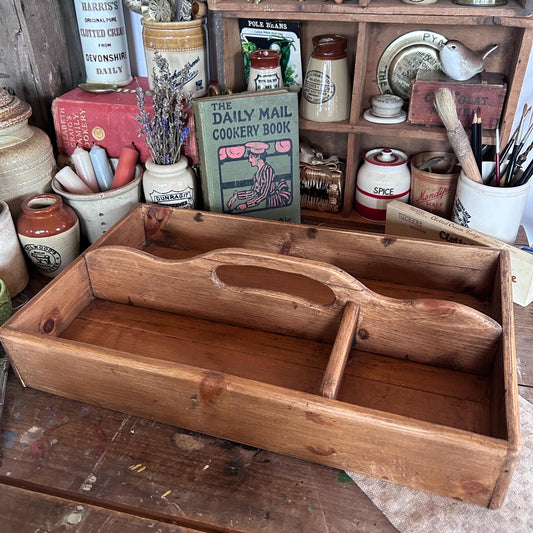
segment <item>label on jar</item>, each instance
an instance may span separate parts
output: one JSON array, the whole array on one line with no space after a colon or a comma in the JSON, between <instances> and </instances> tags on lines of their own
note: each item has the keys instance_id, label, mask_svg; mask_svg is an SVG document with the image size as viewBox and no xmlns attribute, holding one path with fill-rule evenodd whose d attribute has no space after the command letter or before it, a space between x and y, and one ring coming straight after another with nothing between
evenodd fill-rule
<instances>
[{"instance_id":1,"label":"label on jar","mask_svg":"<svg viewBox=\"0 0 533 533\"><path fill-rule=\"evenodd\" d=\"M302 91L303 96L310 104L321 104L327 102L333 98L335 94L335 85L328 75L317 70L308 70L306 74Z\"/></svg>"},{"instance_id":2,"label":"label on jar","mask_svg":"<svg viewBox=\"0 0 533 533\"><path fill-rule=\"evenodd\" d=\"M173 190L165 192L161 192L154 190L149 193L149 196L152 202L155 203L174 207L192 209L194 208L194 190L191 186L179 191Z\"/></svg>"},{"instance_id":3,"label":"label on jar","mask_svg":"<svg viewBox=\"0 0 533 533\"><path fill-rule=\"evenodd\" d=\"M87 0L86 1L76 0L74 2L86 73L87 82L123 85L128 84L132 81L122 3L117 0L104 2Z\"/></svg>"},{"instance_id":4,"label":"label on jar","mask_svg":"<svg viewBox=\"0 0 533 533\"><path fill-rule=\"evenodd\" d=\"M258 70L250 69L250 80L248 90L258 91L258 90L279 88L281 85L280 71L277 69L268 69Z\"/></svg>"}]
</instances>

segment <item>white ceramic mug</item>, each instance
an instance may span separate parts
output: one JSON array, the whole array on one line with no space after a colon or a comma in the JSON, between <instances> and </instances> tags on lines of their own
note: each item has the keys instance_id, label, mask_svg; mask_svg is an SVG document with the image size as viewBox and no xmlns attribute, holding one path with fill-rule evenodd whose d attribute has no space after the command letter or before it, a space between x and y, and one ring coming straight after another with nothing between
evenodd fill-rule
<instances>
[{"instance_id":1,"label":"white ceramic mug","mask_svg":"<svg viewBox=\"0 0 533 533\"><path fill-rule=\"evenodd\" d=\"M452 215L453 222L491 236L509 244L514 245L526 203L530 187L530 182L517 187L503 187L484 185L470 179L461 171L457 186ZM483 176L486 177L494 167L494 163L483 162Z\"/></svg>"}]
</instances>

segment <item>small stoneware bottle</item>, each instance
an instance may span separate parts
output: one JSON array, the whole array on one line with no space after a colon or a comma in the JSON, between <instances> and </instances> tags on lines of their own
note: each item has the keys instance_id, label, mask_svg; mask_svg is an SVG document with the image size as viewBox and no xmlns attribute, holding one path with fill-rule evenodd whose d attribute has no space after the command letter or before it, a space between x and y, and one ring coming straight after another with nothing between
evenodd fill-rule
<instances>
[{"instance_id":1,"label":"small stoneware bottle","mask_svg":"<svg viewBox=\"0 0 533 533\"><path fill-rule=\"evenodd\" d=\"M247 89L249 91L256 91L266 89L275 89L283 86L280 62L281 58L281 54L278 50L265 49L261 49L250 52L250 66L249 79Z\"/></svg>"},{"instance_id":2,"label":"small stoneware bottle","mask_svg":"<svg viewBox=\"0 0 533 533\"><path fill-rule=\"evenodd\" d=\"M175 163L167 165L159 165L154 162L152 158L148 159L145 163L146 170L144 172L142 180L144 195L146 203L154 203L174 207L190 209L195 209L196 199L195 174L188 164L187 158L183 156Z\"/></svg>"},{"instance_id":3,"label":"small stoneware bottle","mask_svg":"<svg viewBox=\"0 0 533 533\"><path fill-rule=\"evenodd\" d=\"M360 215L368 219L381 221L385 220L387 203L394 199L405 202L409 201L410 185L410 172L407 165L409 157L403 152L398 150L385 148L378 148L368 151L365 155L363 164L358 172L356 185L355 208Z\"/></svg>"},{"instance_id":4,"label":"small stoneware bottle","mask_svg":"<svg viewBox=\"0 0 533 533\"><path fill-rule=\"evenodd\" d=\"M22 203L22 211L17 221L17 234L26 254L33 264L38 272L47 277L54 277L76 258L79 253L80 231L78 218L73 209L63 203L61 196L51 193L33 196L27 199Z\"/></svg>"},{"instance_id":5,"label":"small stoneware bottle","mask_svg":"<svg viewBox=\"0 0 533 533\"><path fill-rule=\"evenodd\" d=\"M318 35L313 38L313 51L307 67L304 79L300 106L302 118L319 122L330 122L346 120L349 118L350 108L351 86L346 51L346 37L339 35Z\"/></svg>"}]
</instances>

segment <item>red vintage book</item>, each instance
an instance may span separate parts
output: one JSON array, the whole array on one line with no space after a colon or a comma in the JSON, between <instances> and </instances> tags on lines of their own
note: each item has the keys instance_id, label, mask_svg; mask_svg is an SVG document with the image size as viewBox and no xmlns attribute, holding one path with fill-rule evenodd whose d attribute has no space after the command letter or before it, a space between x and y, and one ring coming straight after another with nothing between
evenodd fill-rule
<instances>
[{"instance_id":1,"label":"red vintage book","mask_svg":"<svg viewBox=\"0 0 533 533\"><path fill-rule=\"evenodd\" d=\"M140 154L139 160L144 163L151 155L144 140L138 133L139 126L136 116L138 112L136 92L89 93L78 87L52 100L52 112L59 153L70 157L77 144L86 149L90 149L94 142L106 149L109 157L119 157L122 149L133 142ZM198 164L196 141L192 131L183 148L183 152L188 158L192 165ZM123 88L135 90L138 84L145 90L149 89L147 77L139 77L130 84ZM145 99L146 108L151 111L152 96L146 94ZM192 109L190 115L192 123Z\"/></svg>"}]
</instances>

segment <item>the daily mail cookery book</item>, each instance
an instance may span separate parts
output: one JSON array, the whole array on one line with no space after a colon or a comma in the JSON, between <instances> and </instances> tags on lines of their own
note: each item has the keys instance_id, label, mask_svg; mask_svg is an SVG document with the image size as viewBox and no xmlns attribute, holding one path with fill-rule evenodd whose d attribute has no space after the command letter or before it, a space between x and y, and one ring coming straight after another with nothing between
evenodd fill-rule
<instances>
[{"instance_id":1,"label":"the daily mail cookery book","mask_svg":"<svg viewBox=\"0 0 533 533\"><path fill-rule=\"evenodd\" d=\"M297 94L286 90L267 91L250 92L196 99L193 103L200 161L201 191L204 209L227 214L240 214L253 217L300 223L299 143Z\"/></svg>"}]
</instances>

